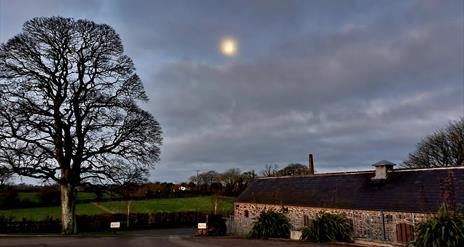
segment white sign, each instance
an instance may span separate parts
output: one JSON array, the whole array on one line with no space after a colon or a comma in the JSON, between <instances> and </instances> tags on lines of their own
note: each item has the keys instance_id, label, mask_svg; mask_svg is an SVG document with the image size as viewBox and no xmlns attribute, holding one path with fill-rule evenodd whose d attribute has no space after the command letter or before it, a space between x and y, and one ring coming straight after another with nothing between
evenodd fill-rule
<instances>
[{"instance_id":1,"label":"white sign","mask_svg":"<svg viewBox=\"0 0 464 247\"><path fill-rule=\"evenodd\" d=\"M207 229L207 223L198 223L198 229Z\"/></svg>"},{"instance_id":2,"label":"white sign","mask_svg":"<svg viewBox=\"0 0 464 247\"><path fill-rule=\"evenodd\" d=\"M111 222L110 224L110 228L120 228L120 222Z\"/></svg>"}]
</instances>

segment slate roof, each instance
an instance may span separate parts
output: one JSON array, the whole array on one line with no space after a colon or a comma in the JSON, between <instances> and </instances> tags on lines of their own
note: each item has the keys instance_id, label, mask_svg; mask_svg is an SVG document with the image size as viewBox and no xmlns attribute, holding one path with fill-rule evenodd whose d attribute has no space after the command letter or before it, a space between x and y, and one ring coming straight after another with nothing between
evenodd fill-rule
<instances>
[{"instance_id":1,"label":"slate roof","mask_svg":"<svg viewBox=\"0 0 464 247\"><path fill-rule=\"evenodd\" d=\"M256 179L237 198L235 202L285 205L326 208L376 210L403 212L435 212L444 200L453 205L461 212L464 208L464 167L456 167L452 168L418 169L399 169L391 171L384 182L378 183L371 181L371 177L376 176L374 171L346 173L318 174L311 176L264 178Z\"/></svg>"}]
</instances>

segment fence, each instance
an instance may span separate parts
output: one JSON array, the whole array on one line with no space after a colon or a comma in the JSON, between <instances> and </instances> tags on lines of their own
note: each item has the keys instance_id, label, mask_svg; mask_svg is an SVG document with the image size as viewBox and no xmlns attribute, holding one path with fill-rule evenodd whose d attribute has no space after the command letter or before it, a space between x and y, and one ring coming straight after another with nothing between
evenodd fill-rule
<instances>
[{"instance_id":1,"label":"fence","mask_svg":"<svg viewBox=\"0 0 464 247\"><path fill-rule=\"evenodd\" d=\"M119 221L121 224L121 230L132 229L148 229L157 228L180 227L193 227L199 222L205 222L206 218L206 214L198 212L177 212L173 213L143 213L131 214L129 217L129 224L127 224L128 215L122 214L88 215L77 215L77 227L80 232L109 231L110 230L110 222ZM16 233L20 232L35 233L45 233L60 232L61 228L61 221L56 219L49 218L41 221L30 221L23 219L18 221L13 218L9 218L0 216L0 233Z\"/></svg>"}]
</instances>

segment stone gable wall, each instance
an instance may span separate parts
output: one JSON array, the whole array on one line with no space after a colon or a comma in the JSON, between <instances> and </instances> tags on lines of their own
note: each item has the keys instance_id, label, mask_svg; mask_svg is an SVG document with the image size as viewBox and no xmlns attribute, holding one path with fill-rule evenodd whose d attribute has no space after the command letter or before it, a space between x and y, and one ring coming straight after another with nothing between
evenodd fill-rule
<instances>
[{"instance_id":1,"label":"stone gable wall","mask_svg":"<svg viewBox=\"0 0 464 247\"><path fill-rule=\"evenodd\" d=\"M246 203L234 203L234 219L236 234L245 235L251 230L255 216L256 218L262 210L273 210L285 212L290 219L293 229L297 230L304 227L304 215L308 216L311 220L318 212L325 212L339 214L343 215L351 221L353 225L355 238L360 238L392 242L399 242L396 233L396 225L400 223L405 223L413 225L430 215L421 213L388 212L361 210L338 209L322 208L314 208L295 206Z\"/></svg>"}]
</instances>

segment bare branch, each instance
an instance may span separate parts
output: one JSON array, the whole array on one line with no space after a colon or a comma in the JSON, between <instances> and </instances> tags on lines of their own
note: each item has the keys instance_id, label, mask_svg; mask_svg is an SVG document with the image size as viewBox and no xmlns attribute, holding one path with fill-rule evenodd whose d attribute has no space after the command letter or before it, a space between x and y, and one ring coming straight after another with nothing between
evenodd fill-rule
<instances>
[{"instance_id":1,"label":"bare branch","mask_svg":"<svg viewBox=\"0 0 464 247\"><path fill-rule=\"evenodd\" d=\"M409 158L404 163L404 167L417 168L436 167L459 166L464 166L464 117L461 120L450 123L446 129L442 129L424 138L417 146L417 150L414 152L409 154Z\"/></svg>"}]
</instances>

